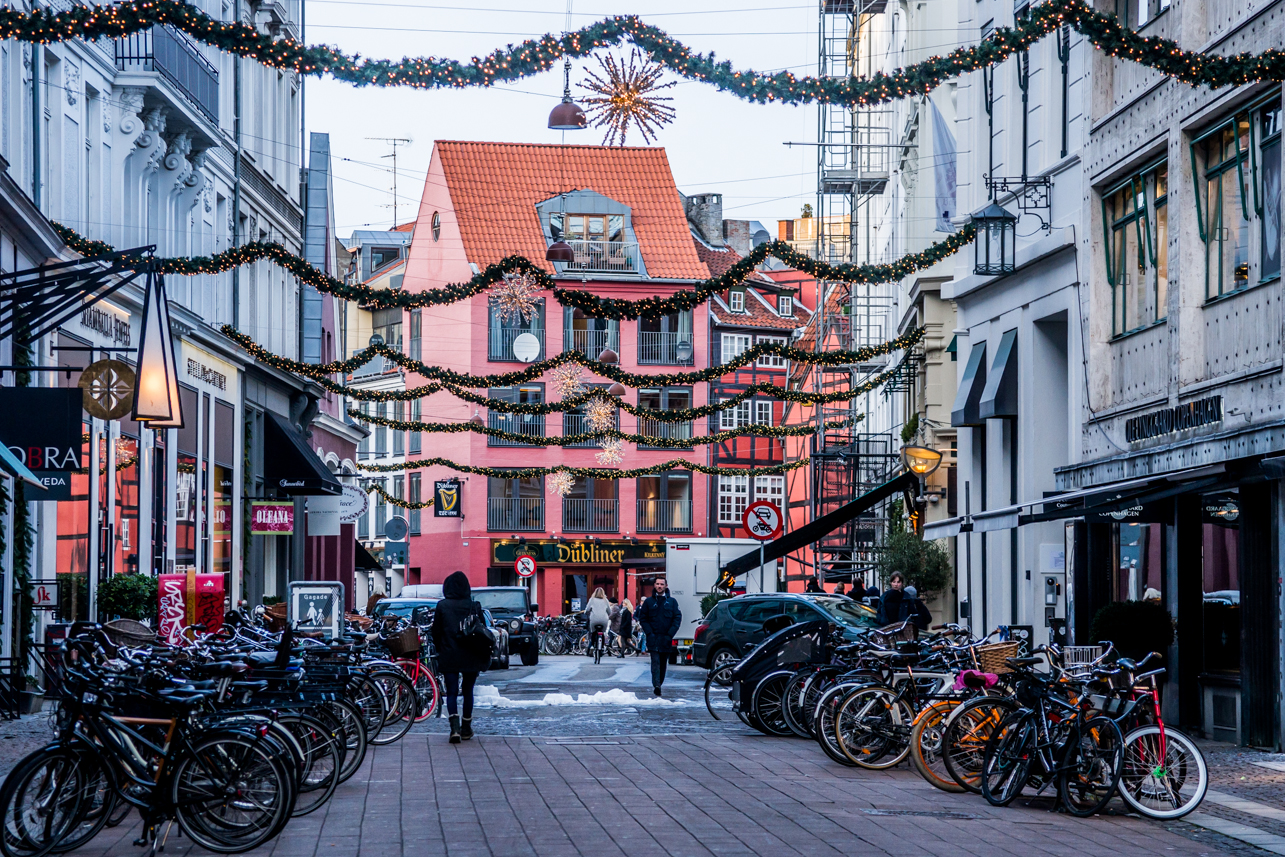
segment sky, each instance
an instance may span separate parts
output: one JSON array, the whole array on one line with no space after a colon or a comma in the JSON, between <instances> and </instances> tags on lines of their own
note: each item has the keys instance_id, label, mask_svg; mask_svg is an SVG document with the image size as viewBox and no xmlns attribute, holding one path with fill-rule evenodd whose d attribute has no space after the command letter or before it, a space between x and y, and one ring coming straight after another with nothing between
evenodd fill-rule
<instances>
[{"instance_id":1,"label":"sky","mask_svg":"<svg viewBox=\"0 0 1285 857\"><path fill-rule=\"evenodd\" d=\"M564 133L548 130L547 115L562 97L562 64L556 70L491 88L419 90L408 88L359 88L323 77L306 80L306 130L330 133L338 234L344 239L356 228L388 228L394 221L390 143L375 138L403 138L413 142L398 145L398 218L404 222L414 217L435 139L543 143L563 143ZM685 193L722 192L725 218L760 220L775 237L777 220L796 217L815 194L815 148L807 146L786 147L783 143L816 140L817 107L749 104L704 83L686 81L667 73L663 79L680 81L662 94L672 96L677 119L661 129L654 144L666 148L678 188ZM368 57L432 56L466 61L503 46L566 28L566 0L383 0L357 3L350 0L307 0L306 42L327 44ZM709 0L639 0L627 6L592 0L574 0L572 20L575 29L613 14L635 14L700 52L712 51L738 68L772 71L787 68L800 76L816 72L816 3L793 0L749 0L731 5ZM603 129L565 132L567 144L601 144ZM598 61L588 58L572 62L573 97L586 92L575 85ZM631 49L625 45L604 49L622 58ZM645 144L631 132L629 145Z\"/></svg>"}]
</instances>

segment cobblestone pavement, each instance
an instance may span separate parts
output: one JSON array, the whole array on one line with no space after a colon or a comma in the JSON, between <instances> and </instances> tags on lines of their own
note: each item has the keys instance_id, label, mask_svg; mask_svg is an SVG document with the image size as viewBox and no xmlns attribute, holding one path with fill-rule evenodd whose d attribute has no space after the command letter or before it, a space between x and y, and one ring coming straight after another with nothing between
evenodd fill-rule
<instances>
[{"instance_id":1,"label":"cobblestone pavement","mask_svg":"<svg viewBox=\"0 0 1285 857\"><path fill-rule=\"evenodd\" d=\"M362 768L321 811L292 821L285 832L261 852L275 857L444 855L455 856L563 855L683 855L883 854L890 855L1058 855L1264 855L1263 851L1211 830L1182 822L1163 825L1116 812L1086 820L1050 812L1048 800L996 810L976 796L946 794L932 788L909 769L875 772L838 767L807 741L767 738L747 729L724 708L724 721L714 721L704 708L701 671L672 667L663 706L653 702L644 660L619 661L595 667L582 659L553 658L538 666L485 674L475 740L457 746L446 743L444 719L421 724L395 746L374 748ZM1209 745L1213 788L1231 797L1280 808L1278 771L1253 764L1281 758ZM0 772L11 766L22 746L38 746L48 727L32 720L0 725ZM136 855L137 816L76 853L87 855ZM168 854L201 853L174 832L165 847ZM614 704L579 704L580 694ZM1246 823L1262 829L1263 819L1251 816ZM1217 805L1208 812L1232 811Z\"/></svg>"}]
</instances>

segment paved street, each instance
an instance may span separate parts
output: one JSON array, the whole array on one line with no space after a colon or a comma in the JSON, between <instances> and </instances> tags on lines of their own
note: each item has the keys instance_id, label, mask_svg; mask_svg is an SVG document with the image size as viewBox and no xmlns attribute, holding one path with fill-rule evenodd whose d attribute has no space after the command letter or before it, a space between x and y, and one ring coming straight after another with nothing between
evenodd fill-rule
<instances>
[{"instance_id":1,"label":"paved street","mask_svg":"<svg viewBox=\"0 0 1285 857\"><path fill-rule=\"evenodd\" d=\"M1181 822L1166 826L1117 813L1085 820L1048 812L1049 801L995 810L976 796L942 794L907 769L879 773L839 767L807 741L765 738L731 718L715 722L703 708L701 670L672 667L663 704L652 701L645 660L632 658L595 667L584 658L544 658L538 667L485 674L475 740L455 747L445 741L445 720L419 725L400 744L373 749L363 769L320 812L292 821L284 834L260 852L274 857L444 855L455 857L527 855L775 855L786 854L989 855L1259 855L1270 853L1209 828ZM1271 837L1271 811L1279 813L1285 770L1280 757L1215 747L1210 754L1215 788L1200 814L1226 830L1249 828ZM23 748L38 743L43 726L31 720L0 726L0 769L7 769ZM128 823L101 835L82 855L133 855L141 852L129 843L137 834L133 815ZM165 849L168 854L200 853L174 831ZM580 696L616 702L580 705Z\"/></svg>"}]
</instances>

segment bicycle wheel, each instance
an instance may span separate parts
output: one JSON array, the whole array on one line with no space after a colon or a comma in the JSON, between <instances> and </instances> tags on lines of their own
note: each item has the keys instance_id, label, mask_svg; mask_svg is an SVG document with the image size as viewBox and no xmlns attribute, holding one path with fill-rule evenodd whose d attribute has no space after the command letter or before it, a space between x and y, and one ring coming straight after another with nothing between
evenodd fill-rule
<instances>
[{"instance_id":1,"label":"bicycle wheel","mask_svg":"<svg viewBox=\"0 0 1285 857\"><path fill-rule=\"evenodd\" d=\"M371 744L378 746L390 744L402 738L409 730L413 724L418 707L418 694L409 679L400 672L380 670L372 673L370 677L382 694L387 712L379 730L367 737Z\"/></svg>"},{"instance_id":2,"label":"bicycle wheel","mask_svg":"<svg viewBox=\"0 0 1285 857\"><path fill-rule=\"evenodd\" d=\"M939 700L930 704L916 717L911 731L910 758L913 766L927 782L941 790L956 793L966 791L951 776L946 769L942 750L945 727L951 714L960 704L960 700Z\"/></svg>"},{"instance_id":3,"label":"bicycle wheel","mask_svg":"<svg viewBox=\"0 0 1285 857\"><path fill-rule=\"evenodd\" d=\"M119 803L128 812L129 804L118 798L112 776L102 758L87 747L81 751L84 769L81 784L81 802L74 826L60 838L52 853L65 853L79 848L91 841L111 821Z\"/></svg>"},{"instance_id":4,"label":"bicycle wheel","mask_svg":"<svg viewBox=\"0 0 1285 857\"><path fill-rule=\"evenodd\" d=\"M377 735L382 728L388 713L383 692L371 679L369 675L356 678L350 683L347 698L359 712L367 733L368 740Z\"/></svg>"},{"instance_id":5,"label":"bicycle wheel","mask_svg":"<svg viewBox=\"0 0 1285 857\"><path fill-rule=\"evenodd\" d=\"M969 793L980 794L984 752L988 740L1008 716L1018 708L1016 701L1005 697L985 697L964 703L950 715L942 740L942 759L946 771L956 783Z\"/></svg>"},{"instance_id":6,"label":"bicycle wheel","mask_svg":"<svg viewBox=\"0 0 1285 857\"><path fill-rule=\"evenodd\" d=\"M1208 788L1208 770L1201 751L1188 736L1173 728L1150 725L1132 730L1124 739L1124 759L1121 778L1118 787L1121 796L1129 806L1145 816L1160 819L1177 819L1193 811L1203 800Z\"/></svg>"},{"instance_id":7,"label":"bicycle wheel","mask_svg":"<svg viewBox=\"0 0 1285 857\"><path fill-rule=\"evenodd\" d=\"M352 777L360 767L366 756L368 745L368 738L363 719L357 709L346 699L325 704L319 711L323 710L336 720L345 751L340 776L341 783Z\"/></svg>"},{"instance_id":8,"label":"bicycle wheel","mask_svg":"<svg viewBox=\"0 0 1285 857\"><path fill-rule=\"evenodd\" d=\"M787 686L793 674L789 671L778 671L765 676L756 686L751 700L752 724L768 735L776 737L786 737L794 734L786 723L783 707Z\"/></svg>"},{"instance_id":9,"label":"bicycle wheel","mask_svg":"<svg viewBox=\"0 0 1285 857\"><path fill-rule=\"evenodd\" d=\"M989 738L984 749L982 764L981 793L988 802L995 806L1006 806L1019 795L1027 782L1036 753L1037 733L1035 715L1027 711L1019 711L1009 716Z\"/></svg>"},{"instance_id":10,"label":"bicycle wheel","mask_svg":"<svg viewBox=\"0 0 1285 857\"><path fill-rule=\"evenodd\" d=\"M420 722L434 715L440 703L441 696L438 685L432 673L423 662L408 660L403 660L397 662L410 679L415 689L418 700L419 710L415 717L415 722Z\"/></svg>"},{"instance_id":11,"label":"bicycle wheel","mask_svg":"<svg viewBox=\"0 0 1285 857\"><path fill-rule=\"evenodd\" d=\"M75 829L85 794L85 773L82 764L84 754L68 746L54 746L40 750L24 759L9 775L0 789L0 853L7 857L42 857L50 852Z\"/></svg>"},{"instance_id":12,"label":"bicycle wheel","mask_svg":"<svg viewBox=\"0 0 1285 857\"><path fill-rule=\"evenodd\" d=\"M296 792L289 770L266 742L257 741L238 733L228 732L206 737L177 760L172 773L171 794L175 815L184 833L200 846L219 853L238 853L256 848L275 836L287 821L294 804Z\"/></svg>"},{"instance_id":13,"label":"bicycle wheel","mask_svg":"<svg viewBox=\"0 0 1285 857\"><path fill-rule=\"evenodd\" d=\"M338 730L329 727L319 719L308 715L289 713L281 716L279 722L293 733L305 749L305 762L298 778L298 793L291 817L298 817L309 814L319 808L330 798L338 784L343 757Z\"/></svg>"},{"instance_id":14,"label":"bicycle wheel","mask_svg":"<svg viewBox=\"0 0 1285 857\"><path fill-rule=\"evenodd\" d=\"M1123 737L1116 722L1106 717L1094 717L1073 730L1070 739L1063 751L1064 755L1059 770L1059 794L1069 813L1078 817L1088 817L1098 812L1108 803L1115 792L1121 776L1123 757Z\"/></svg>"},{"instance_id":15,"label":"bicycle wheel","mask_svg":"<svg viewBox=\"0 0 1285 857\"><path fill-rule=\"evenodd\" d=\"M782 709L782 713L787 726L793 734L805 738L811 738L812 734L805 725L804 707L806 690L816 673L815 669L803 669L794 673L787 684Z\"/></svg>"},{"instance_id":16,"label":"bicycle wheel","mask_svg":"<svg viewBox=\"0 0 1285 857\"><path fill-rule=\"evenodd\" d=\"M812 718L815 738L829 758L845 766L855 767L855 763L843 752L836 737L834 728L835 716L845 696L861 686L853 683L834 685L823 692L818 699Z\"/></svg>"},{"instance_id":17,"label":"bicycle wheel","mask_svg":"<svg viewBox=\"0 0 1285 857\"><path fill-rule=\"evenodd\" d=\"M905 759L909 752L910 723L914 716L908 705L892 691L882 687L868 687L856 691L846 697L840 705L835 717L834 731L840 750L859 767L881 770L893 767Z\"/></svg>"}]
</instances>

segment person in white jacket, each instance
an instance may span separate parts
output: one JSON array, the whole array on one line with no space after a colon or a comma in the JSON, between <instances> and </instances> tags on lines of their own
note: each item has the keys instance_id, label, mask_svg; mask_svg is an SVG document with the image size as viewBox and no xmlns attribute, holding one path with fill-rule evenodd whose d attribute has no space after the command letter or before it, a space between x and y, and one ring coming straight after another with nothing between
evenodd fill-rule
<instances>
[{"instance_id":1,"label":"person in white jacket","mask_svg":"<svg viewBox=\"0 0 1285 857\"><path fill-rule=\"evenodd\" d=\"M610 603L602 587L598 587L585 605L591 642L590 651L598 645L598 635L604 635L603 644L605 648L605 635L610 625Z\"/></svg>"}]
</instances>

